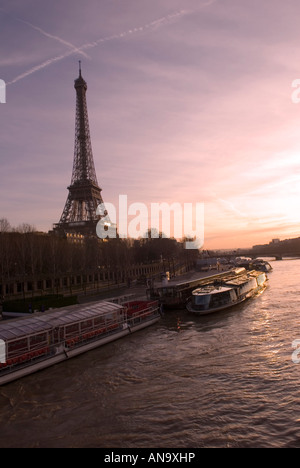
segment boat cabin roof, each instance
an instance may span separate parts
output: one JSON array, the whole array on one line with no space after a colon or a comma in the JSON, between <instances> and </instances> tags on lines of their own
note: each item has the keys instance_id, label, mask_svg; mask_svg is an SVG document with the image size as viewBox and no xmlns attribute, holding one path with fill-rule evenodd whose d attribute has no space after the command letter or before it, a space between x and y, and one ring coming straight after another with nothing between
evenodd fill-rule
<instances>
[{"instance_id":1,"label":"boat cabin roof","mask_svg":"<svg viewBox=\"0 0 300 468\"><path fill-rule=\"evenodd\" d=\"M118 304L101 301L102 302L93 303L83 306L81 305L69 306L62 309L57 309L47 312L30 315L29 317L22 317L14 320L0 321L0 339L8 341L20 338L24 336L32 335L45 332L54 328L69 325L101 316L105 317L113 312L121 310L125 308Z\"/></svg>"},{"instance_id":2,"label":"boat cabin roof","mask_svg":"<svg viewBox=\"0 0 300 468\"><path fill-rule=\"evenodd\" d=\"M235 286L240 286L248 282L252 279L256 278L264 274L265 273L253 270L248 273L249 274L238 276L238 277L227 280L225 284Z\"/></svg>"},{"instance_id":3,"label":"boat cabin roof","mask_svg":"<svg viewBox=\"0 0 300 468\"><path fill-rule=\"evenodd\" d=\"M213 285L209 285L211 286L207 286L194 290L192 294L198 296L212 294L217 294L232 290L233 289L232 287L224 286L217 287Z\"/></svg>"},{"instance_id":4,"label":"boat cabin roof","mask_svg":"<svg viewBox=\"0 0 300 468\"><path fill-rule=\"evenodd\" d=\"M242 276L244 277L235 278L226 282L227 285L238 286L242 285L248 282L251 278L250 277Z\"/></svg>"},{"instance_id":5,"label":"boat cabin roof","mask_svg":"<svg viewBox=\"0 0 300 468\"><path fill-rule=\"evenodd\" d=\"M237 268L212 275L207 276L207 275L195 277L185 281L172 280L165 284L156 285L155 288L157 290L177 289L179 290L190 289L194 287L198 288L202 283L204 287L207 282L211 282L216 280L225 281L228 279L238 277L246 272L246 268Z\"/></svg>"}]
</instances>

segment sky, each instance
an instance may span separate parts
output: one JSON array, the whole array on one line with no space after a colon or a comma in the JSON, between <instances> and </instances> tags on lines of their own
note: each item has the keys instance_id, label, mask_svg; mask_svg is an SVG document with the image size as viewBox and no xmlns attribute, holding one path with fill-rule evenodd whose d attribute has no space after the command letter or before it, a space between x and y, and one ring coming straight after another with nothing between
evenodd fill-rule
<instances>
[{"instance_id":1,"label":"sky","mask_svg":"<svg viewBox=\"0 0 300 468\"><path fill-rule=\"evenodd\" d=\"M82 75L88 84L87 103L95 167L104 202L118 205L119 195L127 195L128 204L143 203L151 210L151 203L204 204L204 248L238 248L267 243L273 238L300 237L300 85L296 80L300 79L300 37L299 28L300 4L297 0L140 0L6 0L0 0L0 78L6 85L6 102L0 102L0 218L7 218L13 227L26 222L46 233L59 220L67 197L72 171L75 129L75 98L74 81L78 76L78 59L82 64Z\"/></svg>"}]
</instances>

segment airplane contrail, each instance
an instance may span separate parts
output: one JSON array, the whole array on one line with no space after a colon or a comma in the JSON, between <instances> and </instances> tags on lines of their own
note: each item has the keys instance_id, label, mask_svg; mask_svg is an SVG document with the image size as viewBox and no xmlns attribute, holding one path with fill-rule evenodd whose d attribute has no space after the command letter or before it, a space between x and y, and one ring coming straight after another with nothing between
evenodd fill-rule
<instances>
[{"instance_id":1,"label":"airplane contrail","mask_svg":"<svg viewBox=\"0 0 300 468\"><path fill-rule=\"evenodd\" d=\"M78 47L56 36L50 34L38 27L26 21L18 19L22 21L43 34L48 37L55 39L72 49L67 52L49 59L33 67L6 83L8 85L13 84L36 72L64 59L73 54L78 53L86 55L84 51L93 48L109 41L125 38L125 37L142 32L159 28L173 21L180 19L181 17L191 13L191 10L180 10L164 16L144 25L116 34L99 39L95 41L84 44L82 46ZM196 8L199 10L210 6L219 0L209 0Z\"/></svg>"},{"instance_id":2,"label":"airplane contrail","mask_svg":"<svg viewBox=\"0 0 300 468\"><path fill-rule=\"evenodd\" d=\"M34 73L68 57L69 56L75 53L82 53L86 50L93 48L109 41L125 38L125 37L142 32L148 29L150 30L158 28L189 13L191 12L187 10L181 10L160 18L144 25L116 34L104 37L92 42L87 43L75 48L72 44L68 43L68 46L73 48L72 49L63 54L53 57L33 67L6 83L8 86L15 83ZM42 34L45 34L44 30ZM37 29L36 27L33 28Z\"/></svg>"},{"instance_id":3,"label":"airplane contrail","mask_svg":"<svg viewBox=\"0 0 300 468\"><path fill-rule=\"evenodd\" d=\"M29 26L33 29L39 32L43 35L49 38L53 39L70 48L71 48L74 53L78 53L82 54L85 58L90 58L85 52L81 50L71 43L57 36L51 34L47 32L41 28L37 26L36 26L29 22L20 18L15 18L19 21Z\"/></svg>"}]
</instances>

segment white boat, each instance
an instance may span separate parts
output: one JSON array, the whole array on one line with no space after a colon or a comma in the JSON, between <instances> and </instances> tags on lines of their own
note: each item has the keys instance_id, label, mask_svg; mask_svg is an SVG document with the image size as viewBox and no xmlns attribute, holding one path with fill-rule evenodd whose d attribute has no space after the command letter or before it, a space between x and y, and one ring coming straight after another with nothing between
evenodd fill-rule
<instances>
[{"instance_id":1,"label":"white boat","mask_svg":"<svg viewBox=\"0 0 300 468\"><path fill-rule=\"evenodd\" d=\"M163 307L167 309L174 309L181 308L185 309L187 301L195 289L214 282L224 281L241 275L246 272L245 268L235 268L228 271L212 275L198 276L190 278L185 281L171 281L166 285L161 284L157 286L153 286L147 290L147 298L154 300L158 300Z\"/></svg>"},{"instance_id":2,"label":"white boat","mask_svg":"<svg viewBox=\"0 0 300 468\"><path fill-rule=\"evenodd\" d=\"M270 263L262 259L256 259L252 261L252 264L251 264L254 269L258 271L262 271L267 273L271 271L273 269Z\"/></svg>"},{"instance_id":3,"label":"white boat","mask_svg":"<svg viewBox=\"0 0 300 468\"><path fill-rule=\"evenodd\" d=\"M157 301L131 301L121 305L103 301L82 306L78 305L36 314L25 317L0 322L0 385L7 383L68 359L100 346L118 339L155 323L160 319L159 306Z\"/></svg>"},{"instance_id":4,"label":"white boat","mask_svg":"<svg viewBox=\"0 0 300 468\"><path fill-rule=\"evenodd\" d=\"M230 279L226 281L212 282L212 283L194 290L190 299L187 304L188 311L199 315L204 315L223 310L238 304L264 291L265 290L268 279L265 273L263 272L253 270L235 278Z\"/></svg>"}]
</instances>

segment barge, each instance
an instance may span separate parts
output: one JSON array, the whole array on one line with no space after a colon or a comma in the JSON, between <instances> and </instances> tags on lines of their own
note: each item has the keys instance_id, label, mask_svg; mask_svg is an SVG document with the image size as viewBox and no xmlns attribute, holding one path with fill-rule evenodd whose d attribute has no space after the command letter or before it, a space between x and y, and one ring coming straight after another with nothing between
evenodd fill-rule
<instances>
[{"instance_id":1,"label":"barge","mask_svg":"<svg viewBox=\"0 0 300 468\"><path fill-rule=\"evenodd\" d=\"M118 304L102 301L84 306L80 305L72 306L43 313L34 314L29 317L25 317L0 322L0 385L2 385L71 358L118 339L156 323L160 318L159 306L157 301L143 301L139 300Z\"/></svg>"}]
</instances>

